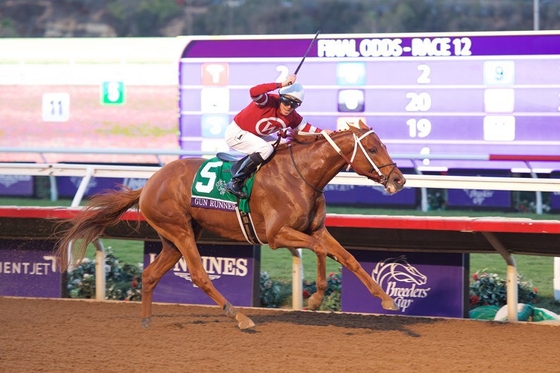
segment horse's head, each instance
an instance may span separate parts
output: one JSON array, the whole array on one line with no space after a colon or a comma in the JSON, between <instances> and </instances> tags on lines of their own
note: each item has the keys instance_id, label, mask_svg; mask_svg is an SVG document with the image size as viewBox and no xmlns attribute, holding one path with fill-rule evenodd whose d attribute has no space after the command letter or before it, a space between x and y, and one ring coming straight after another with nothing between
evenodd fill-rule
<instances>
[{"instance_id":1,"label":"horse's head","mask_svg":"<svg viewBox=\"0 0 560 373\"><path fill-rule=\"evenodd\" d=\"M406 182L405 178L387 151L386 147L374 131L366 125L360 120L358 126L349 126L354 136L354 147L351 155L346 154L348 164L356 173L364 176L384 186L386 191L391 195L401 190Z\"/></svg>"},{"instance_id":2,"label":"horse's head","mask_svg":"<svg viewBox=\"0 0 560 373\"><path fill-rule=\"evenodd\" d=\"M423 285L427 283L427 277L423 274L416 268L408 263L408 262L404 256L399 257L394 259L392 263L391 270L392 278L398 281L406 283L414 283L418 285Z\"/></svg>"}]
</instances>

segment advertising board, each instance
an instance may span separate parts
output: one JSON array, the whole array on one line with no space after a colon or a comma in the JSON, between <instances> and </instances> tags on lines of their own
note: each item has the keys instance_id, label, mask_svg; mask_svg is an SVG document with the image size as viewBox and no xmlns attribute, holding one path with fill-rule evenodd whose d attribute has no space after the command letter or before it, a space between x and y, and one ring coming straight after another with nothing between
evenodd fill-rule
<instances>
[{"instance_id":1,"label":"advertising board","mask_svg":"<svg viewBox=\"0 0 560 373\"><path fill-rule=\"evenodd\" d=\"M200 244L198 246L203 265L217 290L235 306L259 306L260 247L245 245L216 245ZM214 301L192 282L191 276L185 260L181 258L177 264L162 277L154 292L153 300L157 302L215 305ZM144 269L153 261L161 250L161 242L145 242L144 251Z\"/></svg>"},{"instance_id":2,"label":"advertising board","mask_svg":"<svg viewBox=\"0 0 560 373\"><path fill-rule=\"evenodd\" d=\"M395 301L400 310L396 312L384 310L378 298L372 296L366 288L355 275L344 267L342 271L342 280L343 288L341 300L342 311L352 312L393 314L417 316L467 317L468 309L465 303L468 292L468 254L430 253L406 252L376 252L361 250L350 250L364 269Z\"/></svg>"},{"instance_id":3,"label":"advertising board","mask_svg":"<svg viewBox=\"0 0 560 373\"><path fill-rule=\"evenodd\" d=\"M34 297L57 298L61 298L61 274L56 265L56 259L53 253L53 240L28 240L2 239L0 242L0 296L15 296Z\"/></svg>"}]
</instances>

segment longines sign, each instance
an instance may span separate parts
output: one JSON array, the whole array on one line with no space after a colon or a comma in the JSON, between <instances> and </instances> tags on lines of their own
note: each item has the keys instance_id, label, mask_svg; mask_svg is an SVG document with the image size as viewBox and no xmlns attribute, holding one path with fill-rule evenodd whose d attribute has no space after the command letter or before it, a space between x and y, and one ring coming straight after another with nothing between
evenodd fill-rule
<instances>
[{"instance_id":1,"label":"longines sign","mask_svg":"<svg viewBox=\"0 0 560 373\"><path fill-rule=\"evenodd\" d=\"M198 245L202 263L217 290L235 306L259 306L260 280L260 248L247 245ZM215 305L214 301L193 283L186 261L182 257L177 264L168 272L164 275L156 287L153 297L154 302L161 302ZM146 242L144 253L144 268L154 261L161 248L161 243Z\"/></svg>"}]
</instances>

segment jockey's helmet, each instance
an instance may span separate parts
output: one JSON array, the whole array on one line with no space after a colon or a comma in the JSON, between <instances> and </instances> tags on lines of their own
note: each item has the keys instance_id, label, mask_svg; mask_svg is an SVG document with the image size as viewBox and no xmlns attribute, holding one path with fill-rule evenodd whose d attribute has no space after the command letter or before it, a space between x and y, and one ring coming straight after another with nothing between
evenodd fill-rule
<instances>
[{"instance_id":1,"label":"jockey's helmet","mask_svg":"<svg viewBox=\"0 0 560 373\"><path fill-rule=\"evenodd\" d=\"M297 82L289 86L285 87L284 87L279 90L279 94L282 95L288 96L288 97L296 100L302 103L304 99L304 90L301 84Z\"/></svg>"}]
</instances>

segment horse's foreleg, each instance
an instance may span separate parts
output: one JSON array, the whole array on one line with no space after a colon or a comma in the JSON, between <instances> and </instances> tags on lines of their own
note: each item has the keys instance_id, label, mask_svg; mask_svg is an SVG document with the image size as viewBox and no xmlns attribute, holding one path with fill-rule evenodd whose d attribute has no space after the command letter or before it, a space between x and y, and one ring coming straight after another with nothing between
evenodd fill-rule
<instances>
[{"instance_id":1,"label":"horse's foreleg","mask_svg":"<svg viewBox=\"0 0 560 373\"><path fill-rule=\"evenodd\" d=\"M273 248L283 247L306 248L311 250L315 253L317 260L317 275L316 282L317 290L308 300L308 309L315 310L319 309L324 299L325 293L327 287L326 272L326 266L327 248L317 238L298 231L286 226L283 226L274 237L272 243L269 238L269 243Z\"/></svg>"},{"instance_id":2,"label":"horse's foreleg","mask_svg":"<svg viewBox=\"0 0 560 373\"><path fill-rule=\"evenodd\" d=\"M329 232L325 229L323 233L323 237L329 250L329 256L354 273L367 288L371 294L381 299L383 308L387 310L392 310L396 311L399 310L394 301L381 287L378 283L374 281L372 277L367 273L353 255L352 255L345 249L341 246L335 238L331 236Z\"/></svg>"},{"instance_id":3,"label":"horse's foreleg","mask_svg":"<svg viewBox=\"0 0 560 373\"><path fill-rule=\"evenodd\" d=\"M162 250L152 263L150 264L144 269L142 277L142 304L141 309L142 325L145 329L150 326L152 318L152 302L153 292L157 284L164 274L168 272L178 261L181 257L181 253L166 240L162 239L163 246Z\"/></svg>"},{"instance_id":4,"label":"horse's foreleg","mask_svg":"<svg viewBox=\"0 0 560 373\"><path fill-rule=\"evenodd\" d=\"M319 309L324 299L325 294L327 286L326 273L326 250L322 247L314 251L316 255L317 263L316 282L317 292L311 295L308 301L308 309L315 310Z\"/></svg>"}]
</instances>

